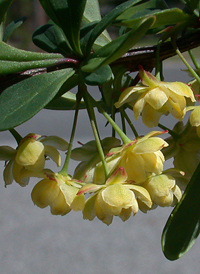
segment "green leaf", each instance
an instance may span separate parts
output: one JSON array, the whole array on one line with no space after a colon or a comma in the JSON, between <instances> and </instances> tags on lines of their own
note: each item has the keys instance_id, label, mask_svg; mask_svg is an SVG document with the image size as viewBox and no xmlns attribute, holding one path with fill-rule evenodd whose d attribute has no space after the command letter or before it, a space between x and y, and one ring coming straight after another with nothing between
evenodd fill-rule
<instances>
[{"instance_id":1,"label":"green leaf","mask_svg":"<svg viewBox=\"0 0 200 274\"><path fill-rule=\"evenodd\" d=\"M9 7L13 1L14 0L0 0L0 24L4 19L4 17Z\"/></svg>"},{"instance_id":2,"label":"green leaf","mask_svg":"<svg viewBox=\"0 0 200 274\"><path fill-rule=\"evenodd\" d=\"M85 83L89 85L101 85L108 81L112 78L112 71L109 65L107 65L98 69L94 72L90 73L87 73L83 72L83 75Z\"/></svg>"},{"instance_id":3,"label":"green leaf","mask_svg":"<svg viewBox=\"0 0 200 274\"><path fill-rule=\"evenodd\" d=\"M83 13L85 8L86 0L64 0L60 1L56 0L40 0L40 2L48 15L64 32L70 44L70 45L74 52L78 55L82 55L79 38L81 22L82 21Z\"/></svg>"},{"instance_id":4,"label":"green leaf","mask_svg":"<svg viewBox=\"0 0 200 274\"><path fill-rule=\"evenodd\" d=\"M64 69L58 71L52 72L45 74L41 74L27 79L15 84L8 88L4 90L0 97L0 110L1 108L0 117L0 129L1 131L13 128L23 123L32 117L49 103L53 98L62 86L66 80L74 74L74 69Z\"/></svg>"},{"instance_id":5,"label":"green leaf","mask_svg":"<svg viewBox=\"0 0 200 274\"><path fill-rule=\"evenodd\" d=\"M7 44L1 41L0 44L0 60L15 61L33 61L49 59L54 59L63 58L63 56L59 54L42 53L34 52L18 49Z\"/></svg>"},{"instance_id":6,"label":"green leaf","mask_svg":"<svg viewBox=\"0 0 200 274\"><path fill-rule=\"evenodd\" d=\"M199 234L200 230L200 169L200 164L199 164L189 183L181 200L174 209L171 214L167 222L163 231L162 240L162 246L164 254L169 260L176 260L182 256L191 248Z\"/></svg>"},{"instance_id":7,"label":"green leaf","mask_svg":"<svg viewBox=\"0 0 200 274\"><path fill-rule=\"evenodd\" d=\"M88 38L87 47L87 52L90 53L92 46L97 38L112 22L123 12L127 9L136 4L142 1L140 0L130 0L118 6L106 15L94 28L92 32Z\"/></svg>"},{"instance_id":8,"label":"green leaf","mask_svg":"<svg viewBox=\"0 0 200 274\"><path fill-rule=\"evenodd\" d=\"M101 48L89 58L87 64L82 67L82 71L87 72L92 72L98 69L103 66L109 64L119 58L138 42L144 35L154 22L154 17L150 17L142 20L135 25L134 28L125 34L117 38L108 44Z\"/></svg>"},{"instance_id":9,"label":"green leaf","mask_svg":"<svg viewBox=\"0 0 200 274\"><path fill-rule=\"evenodd\" d=\"M98 22L102 19L101 16L98 0L87 0L84 13L83 16L83 25L94 22ZM95 41L93 45L93 49L94 51L98 50L98 49L111 41L111 39L107 31L105 29L98 37Z\"/></svg>"},{"instance_id":10,"label":"green leaf","mask_svg":"<svg viewBox=\"0 0 200 274\"><path fill-rule=\"evenodd\" d=\"M186 5L188 10L191 12L192 11L198 18L200 9L200 4L199 0L185 0Z\"/></svg>"},{"instance_id":11,"label":"green leaf","mask_svg":"<svg viewBox=\"0 0 200 274\"><path fill-rule=\"evenodd\" d=\"M118 17L117 18L114 22L115 23L130 19L133 17L138 17L138 15L141 11L146 10L148 9L152 11L157 10L161 10L169 8L163 0L151 0L144 3L137 5L126 10Z\"/></svg>"},{"instance_id":12,"label":"green leaf","mask_svg":"<svg viewBox=\"0 0 200 274\"><path fill-rule=\"evenodd\" d=\"M65 62L65 60L62 55L58 54L40 53L27 51L18 49L7 44L1 41L0 44L0 74L7 74L19 72L24 71L30 69L41 68L56 65L58 65Z\"/></svg>"},{"instance_id":13,"label":"green leaf","mask_svg":"<svg viewBox=\"0 0 200 274\"><path fill-rule=\"evenodd\" d=\"M46 24L37 29L33 35L32 39L35 45L39 47L48 52L60 53L65 56L68 55L72 54L72 51L66 38L61 29L56 25L50 24Z\"/></svg>"},{"instance_id":14,"label":"green leaf","mask_svg":"<svg viewBox=\"0 0 200 274\"><path fill-rule=\"evenodd\" d=\"M3 74L8 74L20 72L27 70L39 68L44 68L46 67L58 65L63 63L63 59L59 60L60 59L48 59L46 60L33 61L25 62L7 61L1 61L0 59L0 75Z\"/></svg>"},{"instance_id":15,"label":"green leaf","mask_svg":"<svg viewBox=\"0 0 200 274\"><path fill-rule=\"evenodd\" d=\"M127 26L125 27L131 28L142 19L147 17L150 15L157 17L154 25L152 25L152 28L163 27L167 25L171 25L186 21L187 20L190 18L191 18L191 16L185 13L180 9L176 8L171 8L173 9L166 9L161 11L155 10L143 10L138 13L135 14L132 19L125 20L119 21L121 20L116 21L115 24L117 26Z\"/></svg>"},{"instance_id":16,"label":"green leaf","mask_svg":"<svg viewBox=\"0 0 200 274\"><path fill-rule=\"evenodd\" d=\"M23 17L18 19L14 21L13 21L5 28L3 36L3 41L6 42L7 42L10 37L14 31L16 29L23 24L23 23L26 19L26 17Z\"/></svg>"}]
</instances>

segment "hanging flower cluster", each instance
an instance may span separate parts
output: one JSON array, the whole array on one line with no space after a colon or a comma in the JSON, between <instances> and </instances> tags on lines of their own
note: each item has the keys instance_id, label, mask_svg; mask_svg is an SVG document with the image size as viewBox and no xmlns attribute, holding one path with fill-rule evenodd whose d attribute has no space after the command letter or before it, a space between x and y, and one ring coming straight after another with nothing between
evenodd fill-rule
<instances>
[{"instance_id":1,"label":"hanging flower cluster","mask_svg":"<svg viewBox=\"0 0 200 274\"><path fill-rule=\"evenodd\" d=\"M149 127L157 126L162 115L170 114L179 121L172 130L152 131L143 136L138 136L134 130L136 137L131 141L109 115L105 113L89 93L82 93L94 132L95 139L72 150L72 146L60 137L54 136L47 137L31 133L21 139L16 149L6 146L0 146L0 160L5 161L4 177L5 185L9 185L15 180L19 185L24 186L28 184L30 177L42 178L33 188L31 196L34 204L41 208L49 206L52 214L59 215L65 215L71 211L82 211L84 219L92 220L96 217L106 224L111 224L114 216L119 216L124 222L140 210L144 212L160 207L173 206L179 202L186 187L200 160L199 152L200 148L200 106L192 106L195 101L192 89L186 84L179 82L171 83L157 80L155 76L141 68L139 74L142 82L135 86L126 88L121 94L115 104L116 109L123 108L126 104L131 105L136 119L141 115L144 124ZM110 137L100 140L91 103L95 103L101 112L119 135L123 143L115 137ZM51 158L57 166L61 167L61 157L59 151L67 151L66 159L62 169L56 173L46 168L46 159ZM80 162L75 169L73 177L67 173L69 158ZM164 161L174 157L174 167L164 171ZM188 123L184 125L182 121L187 111L191 111ZM165 140L160 136L169 132L170 136ZM78 115L78 108L75 113L75 125Z\"/></svg>"},{"instance_id":2,"label":"hanging flower cluster","mask_svg":"<svg viewBox=\"0 0 200 274\"><path fill-rule=\"evenodd\" d=\"M195 102L194 94L191 89L188 85L181 82L168 82L158 81L155 76L141 68L139 72L139 75L141 79L141 83L136 86L125 89L121 95L118 101L115 105L118 108L126 103L130 104L133 108L135 119L138 119L141 114L142 118L144 124L148 127L153 127L157 126L160 118L164 114L172 113L170 114L178 120L182 120L185 115L186 111L186 98L190 98L191 102Z\"/></svg>"}]
</instances>

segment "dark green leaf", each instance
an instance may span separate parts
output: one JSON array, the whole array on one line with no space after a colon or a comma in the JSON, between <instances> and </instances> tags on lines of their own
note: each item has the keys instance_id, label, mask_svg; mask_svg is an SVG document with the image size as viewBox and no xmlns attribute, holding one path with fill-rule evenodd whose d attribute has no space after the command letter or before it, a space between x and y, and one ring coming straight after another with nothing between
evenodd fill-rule
<instances>
[{"instance_id":1,"label":"dark green leaf","mask_svg":"<svg viewBox=\"0 0 200 274\"><path fill-rule=\"evenodd\" d=\"M99 4L98 0L87 0L84 13L83 16L83 25L86 24L94 22L98 22L102 19L101 16L100 11ZM98 37L95 41L93 45L93 49L94 51L98 50L98 49L111 41L111 39L107 31L105 29ZM85 43L87 43L88 37L86 40L85 38ZM85 47L86 49L86 46Z\"/></svg>"},{"instance_id":2,"label":"dark green leaf","mask_svg":"<svg viewBox=\"0 0 200 274\"><path fill-rule=\"evenodd\" d=\"M9 7L13 1L14 0L0 0L0 24L4 19L4 17Z\"/></svg>"},{"instance_id":3,"label":"dark green leaf","mask_svg":"<svg viewBox=\"0 0 200 274\"><path fill-rule=\"evenodd\" d=\"M23 23L26 19L26 17L23 17L18 19L14 21L13 21L5 28L3 36L3 41L6 42L7 42L10 36L11 36L15 29L16 29L23 24Z\"/></svg>"},{"instance_id":4,"label":"dark green leaf","mask_svg":"<svg viewBox=\"0 0 200 274\"><path fill-rule=\"evenodd\" d=\"M44 68L46 67L58 65L63 63L63 59L59 60L60 59L48 59L46 60L42 60L25 62L9 61L1 61L0 59L0 75L3 74L8 74L15 73L27 70L39 68Z\"/></svg>"},{"instance_id":5,"label":"dark green leaf","mask_svg":"<svg viewBox=\"0 0 200 274\"><path fill-rule=\"evenodd\" d=\"M90 53L91 49L93 44L97 38L112 22L123 12L127 9L136 4L142 1L140 0L130 0L118 6L106 15L94 28L92 32L88 38L87 47L87 53Z\"/></svg>"},{"instance_id":6,"label":"dark green leaf","mask_svg":"<svg viewBox=\"0 0 200 274\"><path fill-rule=\"evenodd\" d=\"M49 103L59 90L66 80L74 74L74 70L70 69L61 70L45 74L41 74L27 79L15 84L8 88L4 90L0 97L0 110L1 108L0 117L0 129L1 131L13 128L23 123L32 117Z\"/></svg>"},{"instance_id":7,"label":"dark green leaf","mask_svg":"<svg viewBox=\"0 0 200 274\"><path fill-rule=\"evenodd\" d=\"M0 60L9 61L21 61L19 62L28 61L33 61L49 59L56 59L63 58L63 56L59 54L42 53L26 51L24 50L18 49L7 44L1 41L0 44Z\"/></svg>"},{"instance_id":8,"label":"dark green leaf","mask_svg":"<svg viewBox=\"0 0 200 274\"><path fill-rule=\"evenodd\" d=\"M200 230L200 163L192 177L190 182L181 200L177 205L171 214L165 226L162 237L162 246L164 254L169 260L175 260L179 258L185 254L191 247L194 243L199 234Z\"/></svg>"},{"instance_id":9,"label":"dark green leaf","mask_svg":"<svg viewBox=\"0 0 200 274\"><path fill-rule=\"evenodd\" d=\"M84 10L85 8L86 0L64 0L60 1L56 0L40 0L40 2L48 15L64 32L69 42L71 47L76 54L78 55L82 55L80 47L79 39L80 29L82 19Z\"/></svg>"},{"instance_id":10,"label":"dark green leaf","mask_svg":"<svg viewBox=\"0 0 200 274\"><path fill-rule=\"evenodd\" d=\"M108 44L101 48L95 53L91 56L86 65L83 66L82 69L85 72L92 72L98 69L103 66L109 64L118 58L119 58L138 42L144 35L154 22L154 17L150 17L142 20L135 25L134 28L125 34L117 38Z\"/></svg>"},{"instance_id":11,"label":"dark green leaf","mask_svg":"<svg viewBox=\"0 0 200 274\"><path fill-rule=\"evenodd\" d=\"M36 45L44 50L48 52L60 53L65 56L73 53L72 52L72 51L65 36L60 28L56 25L51 24L47 24L37 29L33 35L32 39L35 45Z\"/></svg>"},{"instance_id":12,"label":"dark green leaf","mask_svg":"<svg viewBox=\"0 0 200 274\"><path fill-rule=\"evenodd\" d=\"M150 1L140 4L130 8L125 11L118 17L117 18L114 22L115 23L130 19L133 17L138 17L137 14L142 11L148 9L152 11L155 10L161 10L169 8L163 0L150 0Z\"/></svg>"},{"instance_id":13,"label":"dark green leaf","mask_svg":"<svg viewBox=\"0 0 200 274\"><path fill-rule=\"evenodd\" d=\"M0 74L7 74L19 72L24 71L29 69L40 68L56 65L58 65L61 63L65 62L65 60L62 55L58 54L42 53L32 52L18 49L7 44L1 41L0 44Z\"/></svg>"},{"instance_id":14,"label":"dark green leaf","mask_svg":"<svg viewBox=\"0 0 200 274\"><path fill-rule=\"evenodd\" d=\"M94 72L90 73L84 73L83 71L83 76L86 84L91 85L101 85L106 82L110 80L112 76L112 71L109 65L107 65L98 69Z\"/></svg>"},{"instance_id":15,"label":"dark green leaf","mask_svg":"<svg viewBox=\"0 0 200 274\"><path fill-rule=\"evenodd\" d=\"M156 18L155 24L151 26L153 27L151 28L163 27L169 25L177 24L178 23L183 22L189 19L191 16L185 13L181 10L177 8L172 8L174 9L167 9L160 11L155 10L151 11L152 10L146 10L145 15L144 12L145 10L139 13L134 15L132 19L125 20L119 21L114 25L121 26L125 26L129 28L131 28L140 20L151 15L155 16ZM136 15L136 19L135 17Z\"/></svg>"}]
</instances>

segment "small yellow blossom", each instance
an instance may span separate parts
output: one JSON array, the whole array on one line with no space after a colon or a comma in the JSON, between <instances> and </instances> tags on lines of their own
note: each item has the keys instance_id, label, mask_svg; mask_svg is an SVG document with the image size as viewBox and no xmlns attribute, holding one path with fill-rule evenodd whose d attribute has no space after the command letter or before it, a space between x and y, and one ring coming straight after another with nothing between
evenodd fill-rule
<instances>
[{"instance_id":1,"label":"small yellow blossom","mask_svg":"<svg viewBox=\"0 0 200 274\"><path fill-rule=\"evenodd\" d=\"M195 127L196 127L196 131L199 138L200 138L200 106L195 106L197 107L192 107L195 109L191 112L190 116L189 121L190 119L190 124Z\"/></svg>"},{"instance_id":2,"label":"small yellow blossom","mask_svg":"<svg viewBox=\"0 0 200 274\"><path fill-rule=\"evenodd\" d=\"M61 164L61 157L57 149L65 151L68 147L68 143L60 137L54 136L44 137L40 135L30 133L21 140L16 150L8 146L0 146L0 160L6 161L6 166L4 172L4 179L6 186L12 183L13 179L22 186L27 185L30 177L41 177L41 174L45 166L46 157L50 157L59 167Z\"/></svg>"},{"instance_id":3,"label":"small yellow blossom","mask_svg":"<svg viewBox=\"0 0 200 274\"><path fill-rule=\"evenodd\" d=\"M34 204L41 208L46 208L44 207L50 206L51 212L54 215L64 215L68 213L73 209L75 211L82 210L84 206L85 201L84 199L84 195L76 195L80 187L80 183L73 179L69 176L65 176L57 173L50 173L46 173L46 178L37 183L33 189L31 195Z\"/></svg>"},{"instance_id":4,"label":"small yellow blossom","mask_svg":"<svg viewBox=\"0 0 200 274\"><path fill-rule=\"evenodd\" d=\"M113 149L108 153L106 160L108 168L110 174L119 167L123 167L127 173L128 179L135 182L135 184L140 184L144 182L150 175L155 174L161 174L163 170L163 164L165 160L163 155L160 150L169 145L164 140L158 137L154 136L165 133L160 131L153 131L143 137L136 139L129 143L124 145L121 147ZM86 174L85 182L89 183L93 182L96 184L102 184L105 180L102 163L101 162L98 164Z\"/></svg>"},{"instance_id":5,"label":"small yellow blossom","mask_svg":"<svg viewBox=\"0 0 200 274\"><path fill-rule=\"evenodd\" d=\"M179 202L182 196L181 190L180 189L176 183L176 182L175 178L170 175L165 173L166 174L155 175L157 176L152 176L143 184L142 185L149 193L153 203L162 207L170 206L174 205L178 202Z\"/></svg>"},{"instance_id":6,"label":"small yellow blossom","mask_svg":"<svg viewBox=\"0 0 200 274\"><path fill-rule=\"evenodd\" d=\"M186 101L185 97L190 98L192 102L196 102L195 101L194 95L191 89L187 84L180 82L170 82L158 81L155 76L148 72L143 69L140 69L139 73L142 83L136 86L125 89L121 95L118 101L114 104L118 108L124 104L127 103L133 106L133 111L136 120L142 114L143 123L148 127L152 127L157 126L160 118L162 114L166 114L171 113L177 120L182 120L186 112Z\"/></svg>"},{"instance_id":7,"label":"small yellow blossom","mask_svg":"<svg viewBox=\"0 0 200 274\"><path fill-rule=\"evenodd\" d=\"M186 175L181 178L177 179L179 182L179 186L184 190L200 161L200 153L199 155L200 147L200 140L196 132L196 129L189 124L188 122L186 126L181 122L179 122L174 126L173 132L177 135L166 138L166 142L170 145L162 150L164 154L166 159L170 159L170 158L174 157L173 163L175 168L184 172Z\"/></svg>"},{"instance_id":8,"label":"small yellow blossom","mask_svg":"<svg viewBox=\"0 0 200 274\"><path fill-rule=\"evenodd\" d=\"M125 222L132 214L134 215L138 212L139 208L138 203L138 199L143 204L150 210L152 203L150 196L148 192L145 188L133 184L133 182L127 180L128 177L123 167L116 170L106 181L104 185L87 184L80 189L78 194L86 193L90 193L94 192L94 194L87 199L83 211L83 215L84 219L93 220L96 215L100 220L108 225L112 223L113 217L115 215L120 217Z\"/></svg>"}]
</instances>

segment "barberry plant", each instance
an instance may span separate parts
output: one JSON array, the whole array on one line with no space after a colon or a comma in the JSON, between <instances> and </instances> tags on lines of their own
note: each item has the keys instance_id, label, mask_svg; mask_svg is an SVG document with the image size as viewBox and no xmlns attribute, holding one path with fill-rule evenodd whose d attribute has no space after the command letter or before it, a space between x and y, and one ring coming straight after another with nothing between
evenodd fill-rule
<instances>
[{"instance_id":1,"label":"barberry plant","mask_svg":"<svg viewBox=\"0 0 200 274\"><path fill-rule=\"evenodd\" d=\"M38 0L49 18L48 23L40 27L33 33L32 40L43 52L32 52L20 49L8 44L8 39L12 33L22 22L18 20L7 25L6 15L13 0L0 0L0 131L9 130L17 142L16 149L6 145L0 145L0 160L5 162L3 178L7 187L14 181L21 186L26 186L32 177L41 179L33 188L31 195L34 204L41 208L49 206L52 214L66 216L71 210L82 211L84 219L92 220L96 217L107 225L111 225L114 215L125 221L140 211L145 212L161 207L174 207L163 231L162 240L162 248L165 255L169 260L176 260L188 251L199 234L200 229L200 153L200 115L198 99L200 95L200 80L199 76L200 66L191 50L200 45L200 26L199 21L200 1L192 0L182 0L182 9L177 7L169 8L164 0L127 0L112 10L102 18L97 0ZM42 109L73 111L74 117L70 140L67 141L57 136L42 136L37 133L30 133L23 137L17 132L16 127L31 118ZM166 81L163 66L164 61L176 54L185 65L187 69L181 73L189 73L193 79L188 83ZM74 142L80 108L87 112L94 136L86 143L74 148ZM111 130L111 134L102 140L95 109L104 117ZM153 37L156 45L150 46L138 47L138 43L148 35ZM46 160L50 157L61 170L57 172L46 168ZM163 115L174 118L175 122L171 128L161 123ZM68 167L71 159L79 162L72 176L68 174ZM112 40L107 28L112 25L119 31L117 36ZM139 118L148 133L139 132L134 122ZM100 98L96 100L87 86L97 86ZM164 164L167 159L174 159L171 168L165 170ZM183 51L188 51L192 67L182 54ZM65 160L63 164L59 151L65 151ZM126 125L131 127L132 133L127 136Z\"/></svg>"}]
</instances>

